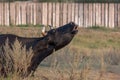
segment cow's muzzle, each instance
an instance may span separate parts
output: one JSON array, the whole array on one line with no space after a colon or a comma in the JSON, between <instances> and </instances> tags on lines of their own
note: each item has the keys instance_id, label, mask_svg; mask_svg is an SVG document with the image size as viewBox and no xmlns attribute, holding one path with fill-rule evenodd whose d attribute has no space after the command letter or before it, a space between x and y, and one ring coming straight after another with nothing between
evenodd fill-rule
<instances>
[{"instance_id":1,"label":"cow's muzzle","mask_svg":"<svg viewBox=\"0 0 120 80\"><path fill-rule=\"evenodd\" d=\"M76 25L73 29L71 33L74 34L78 33L78 25Z\"/></svg>"}]
</instances>

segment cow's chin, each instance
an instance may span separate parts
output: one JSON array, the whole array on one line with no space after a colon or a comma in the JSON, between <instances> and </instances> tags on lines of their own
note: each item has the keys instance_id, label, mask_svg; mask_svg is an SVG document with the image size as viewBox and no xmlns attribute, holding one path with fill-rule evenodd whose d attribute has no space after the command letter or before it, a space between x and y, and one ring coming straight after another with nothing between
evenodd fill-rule
<instances>
[{"instance_id":1,"label":"cow's chin","mask_svg":"<svg viewBox=\"0 0 120 80\"><path fill-rule=\"evenodd\" d=\"M78 33L78 30L74 30L70 33L73 34L74 34L74 35Z\"/></svg>"}]
</instances>

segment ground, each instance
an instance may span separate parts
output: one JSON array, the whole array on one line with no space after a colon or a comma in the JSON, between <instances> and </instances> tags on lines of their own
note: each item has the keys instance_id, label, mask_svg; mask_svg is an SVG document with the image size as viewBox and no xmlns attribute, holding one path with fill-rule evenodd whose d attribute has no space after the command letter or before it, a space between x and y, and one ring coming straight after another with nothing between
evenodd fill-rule
<instances>
[{"instance_id":1,"label":"ground","mask_svg":"<svg viewBox=\"0 0 120 80\"><path fill-rule=\"evenodd\" d=\"M52 55L45 59L40 65L40 66L35 73L34 77L30 77L25 79L26 80L119 80L120 78L120 29L118 28L113 29L109 29L97 27L92 27L94 28L80 28L78 33L69 45L63 49L60 50L56 52ZM0 34L6 33L10 33L15 34L20 36L29 37L40 37L41 35L41 28L39 27L0 27ZM10 76L8 80L16 80L17 76L12 76L14 77Z\"/></svg>"}]
</instances>

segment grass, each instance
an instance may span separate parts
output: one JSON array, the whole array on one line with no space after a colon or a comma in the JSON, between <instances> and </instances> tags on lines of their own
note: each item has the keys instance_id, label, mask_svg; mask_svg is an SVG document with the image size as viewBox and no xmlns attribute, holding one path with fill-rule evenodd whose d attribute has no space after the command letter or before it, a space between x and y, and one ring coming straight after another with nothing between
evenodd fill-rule
<instances>
[{"instance_id":1,"label":"grass","mask_svg":"<svg viewBox=\"0 0 120 80\"><path fill-rule=\"evenodd\" d=\"M91 28L81 28L80 27L79 32L68 46L54 53L43 61L40 65L40 66L35 73L35 76L33 77L29 77L24 79L27 80L119 80L120 72L120 68L119 70L120 64L120 29L110 29L97 27L93 28L95 27ZM10 33L22 36L29 37L40 37L41 35L41 28L39 27L21 27L23 28L15 27L0 27L0 33ZM16 75L12 75L5 80L14 80L18 79L19 80L23 80ZM19 62L19 64L27 63L25 57L20 63L21 58L15 58L15 60ZM16 51L15 49L15 53L19 53L19 56L17 54L13 55L19 57L20 55L24 55L19 52L27 53L24 50L17 52L19 49L19 47ZM17 48L19 44L15 44ZM18 67L19 67L17 63L16 65ZM0 78L2 79L4 80L4 78ZM8 50L9 49L5 50L8 51Z\"/></svg>"},{"instance_id":2,"label":"grass","mask_svg":"<svg viewBox=\"0 0 120 80\"><path fill-rule=\"evenodd\" d=\"M93 28L83 29L84 28L80 29L80 31L78 35L76 36L72 42L72 45L76 46L78 48L91 48L89 49L94 48L92 49L101 48L108 48L112 47L119 48L120 46L120 32L119 34L120 29L117 30L109 29L104 28L107 30L105 30L102 29L101 31L101 28L99 28L95 29Z\"/></svg>"}]
</instances>

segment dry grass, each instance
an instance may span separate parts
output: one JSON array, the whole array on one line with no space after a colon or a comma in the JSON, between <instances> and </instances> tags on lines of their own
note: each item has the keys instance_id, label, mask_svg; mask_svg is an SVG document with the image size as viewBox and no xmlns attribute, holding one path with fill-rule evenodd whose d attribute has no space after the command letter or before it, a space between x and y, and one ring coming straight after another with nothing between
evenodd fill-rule
<instances>
[{"instance_id":1,"label":"dry grass","mask_svg":"<svg viewBox=\"0 0 120 80\"><path fill-rule=\"evenodd\" d=\"M119 70L120 64L120 44L119 46L120 38L120 32L116 30L102 30L84 29L80 29L80 31L76 37L74 39L70 45L63 49L56 52L52 55L47 58L42 62L40 66L35 73L35 76L26 78L23 80L119 80L120 78L120 68ZM14 45L14 49L12 53L14 53L15 54L8 53L12 51L8 48L10 47L5 47L6 49L5 51L9 54L10 54L15 58L13 58L16 64L12 66L15 66L16 68L15 69L19 68L17 67L23 68L25 69L28 64L29 66L29 61L32 55L31 55L27 58L26 59L26 54L30 53L33 51L27 52L26 51L24 48L21 50L20 45L21 44L16 41L16 42ZM37 36L37 37L41 36L41 31L38 27L32 28L34 27L24 28L13 28L9 27L7 28L4 27L0 28L0 33L11 33L16 34L21 36L30 37ZM19 76L15 75L18 73L16 73L12 75L5 80L14 80L19 79L17 80L22 80ZM11 63L6 63L7 65L12 64L10 61L11 60L9 56L8 55L6 59ZM0 78L2 79L4 80L4 78Z\"/></svg>"},{"instance_id":2,"label":"dry grass","mask_svg":"<svg viewBox=\"0 0 120 80\"><path fill-rule=\"evenodd\" d=\"M0 67L3 67L6 75L13 77L14 76L19 76L19 77L24 75L27 71L28 66L30 65L33 54L32 48L31 48L28 50L26 50L25 46L22 47L21 43L16 39L15 43L12 45L12 48L14 49L11 49L8 43L8 39L7 38L4 48L4 52L1 52L1 58L2 58L0 66L1 64L2 66Z\"/></svg>"}]
</instances>

